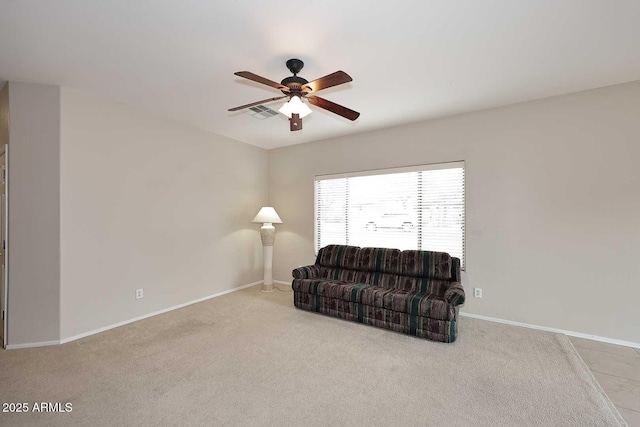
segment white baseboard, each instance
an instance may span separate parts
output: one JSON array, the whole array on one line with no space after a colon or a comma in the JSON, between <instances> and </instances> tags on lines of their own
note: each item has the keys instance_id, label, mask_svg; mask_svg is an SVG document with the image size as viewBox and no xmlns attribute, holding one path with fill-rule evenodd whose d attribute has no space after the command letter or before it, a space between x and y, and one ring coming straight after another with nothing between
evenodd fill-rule
<instances>
[{"instance_id":1,"label":"white baseboard","mask_svg":"<svg viewBox=\"0 0 640 427\"><path fill-rule=\"evenodd\" d=\"M122 326L131 323L201 302L263 283L261 281L257 281L191 301L131 319L113 324L87 332L62 339L42 342L15 344L8 344L6 349L18 349L57 345L66 343ZM588 334L520 322L469 313L460 312L461 316L499 323L539 330L550 332L559 333L580 338L612 344L636 348L640 348L640 343L609 338ZM291 282L287 281L273 280L275 284L291 286Z\"/></svg>"},{"instance_id":2,"label":"white baseboard","mask_svg":"<svg viewBox=\"0 0 640 427\"><path fill-rule=\"evenodd\" d=\"M570 336L607 343L617 345L636 348L640 348L640 343L609 338L588 334L576 332L560 329L525 323L480 315L468 313L460 312L461 316L499 323L539 330L563 334Z\"/></svg>"},{"instance_id":3,"label":"white baseboard","mask_svg":"<svg viewBox=\"0 0 640 427\"><path fill-rule=\"evenodd\" d=\"M570 336L607 343L629 347L638 348L640 349L640 343L609 338L588 334L570 331L554 328L514 321L468 313L460 312L459 314L462 316L484 320L499 323L539 330L564 334ZM274 280L275 283L291 286L292 283L278 280Z\"/></svg>"},{"instance_id":4,"label":"white baseboard","mask_svg":"<svg viewBox=\"0 0 640 427\"><path fill-rule=\"evenodd\" d=\"M35 347L39 347L55 345L59 345L61 341L57 340L53 340L51 341L37 342L33 343L13 344L15 345L8 344L6 347L7 350L16 349L30 348Z\"/></svg>"},{"instance_id":5,"label":"white baseboard","mask_svg":"<svg viewBox=\"0 0 640 427\"><path fill-rule=\"evenodd\" d=\"M6 349L15 349L36 347L63 344L112 329L131 323L151 317L201 302L230 293L263 283L261 280L224 291L191 301L164 309L130 319L93 330L56 341L49 341L43 342L7 345Z\"/></svg>"},{"instance_id":6,"label":"white baseboard","mask_svg":"<svg viewBox=\"0 0 640 427\"><path fill-rule=\"evenodd\" d=\"M120 322L70 337L66 338L60 340L60 344L66 343L92 335L125 325L131 323L151 317L201 302L217 297L233 292L241 290L262 283L262 281L258 281L244 285L214 294L201 298L154 312L131 319Z\"/></svg>"}]
</instances>

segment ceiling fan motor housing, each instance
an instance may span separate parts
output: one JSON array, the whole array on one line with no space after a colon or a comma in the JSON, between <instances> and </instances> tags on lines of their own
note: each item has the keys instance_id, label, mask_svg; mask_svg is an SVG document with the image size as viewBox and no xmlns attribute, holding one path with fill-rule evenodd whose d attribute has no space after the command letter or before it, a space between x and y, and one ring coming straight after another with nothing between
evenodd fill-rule
<instances>
[{"instance_id":1,"label":"ceiling fan motor housing","mask_svg":"<svg viewBox=\"0 0 640 427\"><path fill-rule=\"evenodd\" d=\"M293 76L287 77L282 80L280 84L287 86L294 95L299 95L300 90L302 86L308 83L306 79L296 76L301 70L304 66L304 61L297 59L289 59L286 63L287 68L293 73ZM283 93L287 94L284 90Z\"/></svg>"},{"instance_id":2,"label":"ceiling fan motor housing","mask_svg":"<svg viewBox=\"0 0 640 427\"><path fill-rule=\"evenodd\" d=\"M293 94L299 94L300 90L302 86L308 83L306 79L296 76L285 77L280 83L290 88L290 92L296 92ZM288 92L281 91L286 94Z\"/></svg>"}]
</instances>

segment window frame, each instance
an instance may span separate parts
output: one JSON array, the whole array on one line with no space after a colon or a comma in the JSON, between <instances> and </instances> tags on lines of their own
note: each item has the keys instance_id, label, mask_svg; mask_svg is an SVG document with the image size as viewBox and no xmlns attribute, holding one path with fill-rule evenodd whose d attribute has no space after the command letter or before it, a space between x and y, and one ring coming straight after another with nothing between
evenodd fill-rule
<instances>
[{"instance_id":1,"label":"window frame","mask_svg":"<svg viewBox=\"0 0 640 427\"><path fill-rule=\"evenodd\" d=\"M461 270L465 272L467 261L466 245L467 217L466 202L467 198L466 175L466 164L464 160L458 160L456 161L444 162L400 167L377 169L372 169L348 172L329 174L315 175L313 183L314 191L313 197L314 203L313 233L314 235L314 252L317 257L318 251L318 209L317 186L318 181L334 179L348 178L366 176L376 176L388 174L392 174L447 169L463 168L462 186L463 190L463 209L464 215L462 245L462 257Z\"/></svg>"}]
</instances>

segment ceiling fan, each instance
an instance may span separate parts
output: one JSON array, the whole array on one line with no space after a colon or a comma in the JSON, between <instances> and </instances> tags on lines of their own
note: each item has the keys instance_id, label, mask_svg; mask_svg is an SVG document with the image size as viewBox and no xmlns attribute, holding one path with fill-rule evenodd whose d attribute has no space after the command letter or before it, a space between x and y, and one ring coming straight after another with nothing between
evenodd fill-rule
<instances>
[{"instance_id":1,"label":"ceiling fan","mask_svg":"<svg viewBox=\"0 0 640 427\"><path fill-rule=\"evenodd\" d=\"M291 131L297 131L302 129L302 118L311 113L311 109L301 100L305 99L311 104L339 115L352 121L359 117L360 113L312 94L315 92L352 81L351 77L343 71L338 71L310 82L296 75L302 70L304 63L298 59L289 59L286 63L287 67L294 75L284 78L280 84L247 71L241 71L233 74L280 90L285 96L275 97L229 109L228 111L235 111L288 97L290 99L278 110L289 118Z\"/></svg>"}]
</instances>

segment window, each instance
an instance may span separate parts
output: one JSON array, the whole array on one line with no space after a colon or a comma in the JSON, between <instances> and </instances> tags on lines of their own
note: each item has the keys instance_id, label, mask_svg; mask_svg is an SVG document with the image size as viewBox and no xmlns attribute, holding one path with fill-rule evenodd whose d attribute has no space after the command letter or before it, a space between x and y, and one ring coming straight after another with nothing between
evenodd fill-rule
<instances>
[{"instance_id":1,"label":"window","mask_svg":"<svg viewBox=\"0 0 640 427\"><path fill-rule=\"evenodd\" d=\"M316 250L329 244L346 244L358 246L384 247L448 252L452 256L460 258L464 269L465 237L465 193L464 162L450 163L332 175L315 176L315 238Z\"/></svg>"}]
</instances>

